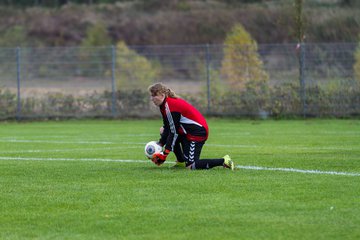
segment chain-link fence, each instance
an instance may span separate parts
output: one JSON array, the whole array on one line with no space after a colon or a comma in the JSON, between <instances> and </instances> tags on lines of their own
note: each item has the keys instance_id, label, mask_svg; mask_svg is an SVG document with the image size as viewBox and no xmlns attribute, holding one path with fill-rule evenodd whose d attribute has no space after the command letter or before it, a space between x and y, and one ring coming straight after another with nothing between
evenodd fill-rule
<instances>
[{"instance_id":1,"label":"chain-link fence","mask_svg":"<svg viewBox=\"0 0 360 240\"><path fill-rule=\"evenodd\" d=\"M0 48L0 119L16 118L97 117L150 117L158 114L157 109L150 103L147 91L147 87L154 82L160 81L168 85L182 97L191 102L204 113L209 115L232 116L280 117L297 116L333 116L340 117L360 115L360 82L355 73L356 57L357 43L341 43L339 44L304 44L300 47L295 44L270 44L254 46L199 45L159 46L130 46L123 45L90 48L72 47L34 48Z\"/></svg>"}]
</instances>

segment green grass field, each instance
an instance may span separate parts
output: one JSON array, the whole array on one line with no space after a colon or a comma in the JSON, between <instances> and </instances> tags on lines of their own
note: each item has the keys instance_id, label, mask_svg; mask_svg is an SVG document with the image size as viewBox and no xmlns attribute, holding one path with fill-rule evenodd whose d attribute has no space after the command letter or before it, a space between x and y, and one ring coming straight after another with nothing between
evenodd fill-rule
<instances>
[{"instance_id":1,"label":"green grass field","mask_svg":"<svg viewBox=\"0 0 360 240\"><path fill-rule=\"evenodd\" d=\"M261 121L218 119L209 119L210 137L203 150L202 158L221 157L226 154L230 154L238 166L234 172L221 168L199 171L169 168L175 157L171 154L166 164L158 168L144 157L143 149L146 142L157 139L161 120L108 121L104 120L16 123L0 123L0 239L360 239L360 120L323 120Z\"/></svg>"}]
</instances>

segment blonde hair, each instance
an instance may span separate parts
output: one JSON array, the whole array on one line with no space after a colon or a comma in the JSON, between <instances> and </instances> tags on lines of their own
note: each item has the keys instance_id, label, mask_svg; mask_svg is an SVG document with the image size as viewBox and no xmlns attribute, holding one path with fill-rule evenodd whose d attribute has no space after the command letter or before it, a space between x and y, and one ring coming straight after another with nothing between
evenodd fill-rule
<instances>
[{"instance_id":1,"label":"blonde hair","mask_svg":"<svg viewBox=\"0 0 360 240\"><path fill-rule=\"evenodd\" d=\"M172 90L162 83L160 82L158 83L156 83L148 87L148 90L152 96L153 94L154 96L160 94L158 93L163 94L167 97L174 98L179 98L179 96Z\"/></svg>"}]
</instances>

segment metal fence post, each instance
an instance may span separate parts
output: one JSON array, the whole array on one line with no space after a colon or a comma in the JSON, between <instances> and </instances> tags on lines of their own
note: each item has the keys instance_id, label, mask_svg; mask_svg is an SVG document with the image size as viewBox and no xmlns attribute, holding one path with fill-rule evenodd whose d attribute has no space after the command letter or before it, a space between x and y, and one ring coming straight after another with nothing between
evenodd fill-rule
<instances>
[{"instance_id":1,"label":"metal fence post","mask_svg":"<svg viewBox=\"0 0 360 240\"><path fill-rule=\"evenodd\" d=\"M111 77L112 83L112 113L113 117L116 117L117 114L116 109L116 85L115 81L116 77L115 78L116 70L116 49L114 45L112 45L111 48L111 53L112 51L111 57L112 55L112 73Z\"/></svg>"},{"instance_id":2,"label":"metal fence post","mask_svg":"<svg viewBox=\"0 0 360 240\"><path fill-rule=\"evenodd\" d=\"M16 50L16 57L17 75L17 105L16 120L20 120L21 118L21 97L20 92L21 74L21 58L20 60L21 55L21 51L20 47L17 47Z\"/></svg>"},{"instance_id":3,"label":"metal fence post","mask_svg":"<svg viewBox=\"0 0 360 240\"><path fill-rule=\"evenodd\" d=\"M305 43L300 43L300 52L299 63L300 67L299 72L300 90L300 97L302 105L302 112L304 119L306 116L306 98L305 79Z\"/></svg>"},{"instance_id":4,"label":"metal fence post","mask_svg":"<svg viewBox=\"0 0 360 240\"><path fill-rule=\"evenodd\" d=\"M206 68L207 86L207 112L210 113L211 111L211 102L210 79L211 81L210 72L210 64L211 58L209 48L209 44L206 44Z\"/></svg>"}]
</instances>

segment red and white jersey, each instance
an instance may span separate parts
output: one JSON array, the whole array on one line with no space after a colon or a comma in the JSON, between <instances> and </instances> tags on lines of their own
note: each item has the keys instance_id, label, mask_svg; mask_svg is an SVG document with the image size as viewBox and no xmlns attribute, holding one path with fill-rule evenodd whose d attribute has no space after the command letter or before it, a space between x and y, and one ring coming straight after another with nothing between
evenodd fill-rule
<instances>
[{"instance_id":1,"label":"red and white jersey","mask_svg":"<svg viewBox=\"0 0 360 240\"><path fill-rule=\"evenodd\" d=\"M160 107L160 111L162 115L163 119L164 127L164 132L159 142L164 145L166 149L172 151L176 141L179 134L184 135L190 141L201 142L207 140L209 131L207 123L203 115L193 106L184 100L180 98L176 98L166 97L164 101Z\"/></svg>"}]
</instances>

